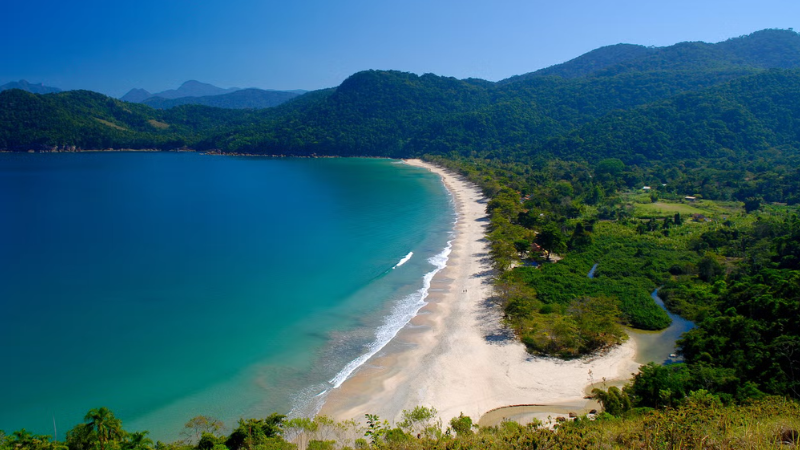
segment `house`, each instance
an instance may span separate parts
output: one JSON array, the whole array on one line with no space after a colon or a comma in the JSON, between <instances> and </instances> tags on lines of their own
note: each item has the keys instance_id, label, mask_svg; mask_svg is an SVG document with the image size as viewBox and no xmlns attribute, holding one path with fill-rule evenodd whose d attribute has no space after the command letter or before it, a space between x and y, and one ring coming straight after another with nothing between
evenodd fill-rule
<instances>
[{"instance_id":1,"label":"house","mask_svg":"<svg viewBox=\"0 0 800 450\"><path fill-rule=\"evenodd\" d=\"M650 191L651 189L651 187L649 186L643 186L642 189L644 191Z\"/></svg>"},{"instance_id":2,"label":"house","mask_svg":"<svg viewBox=\"0 0 800 450\"><path fill-rule=\"evenodd\" d=\"M686 196L684 199L687 201L692 202L696 201L696 197L692 196Z\"/></svg>"}]
</instances>

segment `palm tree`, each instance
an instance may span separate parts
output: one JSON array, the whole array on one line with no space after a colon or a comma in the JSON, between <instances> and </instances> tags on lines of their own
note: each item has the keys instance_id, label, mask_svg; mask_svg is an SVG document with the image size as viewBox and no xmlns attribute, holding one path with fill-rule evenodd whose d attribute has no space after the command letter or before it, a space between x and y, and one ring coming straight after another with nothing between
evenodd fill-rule
<instances>
[{"instance_id":1,"label":"palm tree","mask_svg":"<svg viewBox=\"0 0 800 450\"><path fill-rule=\"evenodd\" d=\"M7 439L10 444L10 448L14 449L25 448L30 448L34 441L34 436L29 432L23 428L23 429L13 432L11 436Z\"/></svg>"},{"instance_id":2,"label":"palm tree","mask_svg":"<svg viewBox=\"0 0 800 450\"><path fill-rule=\"evenodd\" d=\"M124 437L125 433L122 427L121 421L115 417L113 413L106 407L102 407L98 409L93 409L88 412L84 419L87 423L87 427L91 430L92 435L96 438L100 450L106 450L106 445L110 442L118 442Z\"/></svg>"},{"instance_id":3,"label":"palm tree","mask_svg":"<svg viewBox=\"0 0 800 450\"><path fill-rule=\"evenodd\" d=\"M141 432L135 432L128 434L125 442L123 443L122 448L125 450L148 450L153 448L153 441L146 437L149 431L145 431Z\"/></svg>"}]
</instances>

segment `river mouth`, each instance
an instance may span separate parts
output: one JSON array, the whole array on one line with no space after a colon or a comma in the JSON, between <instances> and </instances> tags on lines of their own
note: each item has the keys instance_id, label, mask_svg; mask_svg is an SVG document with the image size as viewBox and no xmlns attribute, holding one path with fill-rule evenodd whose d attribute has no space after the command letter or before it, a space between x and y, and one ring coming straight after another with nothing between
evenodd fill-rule
<instances>
[{"instance_id":1,"label":"river mouth","mask_svg":"<svg viewBox=\"0 0 800 450\"><path fill-rule=\"evenodd\" d=\"M636 344L636 362L643 364L654 362L665 365L683 362L683 358L677 355L677 341L683 333L695 328L695 324L669 311L665 306L656 289L650 294L654 301L667 312L672 321L671 325L664 330L656 331L650 331L631 329L626 330L629 336Z\"/></svg>"},{"instance_id":2,"label":"river mouth","mask_svg":"<svg viewBox=\"0 0 800 450\"><path fill-rule=\"evenodd\" d=\"M643 365L652 362L665 365L683 362L683 358L677 354L677 341L683 333L695 328L695 324L669 311L658 294L659 287L651 293L651 297L657 305L665 311L672 321L669 327L663 330L653 331L626 328L626 332L636 345L636 354L635 361ZM587 275L592 280L599 263L595 263Z\"/></svg>"},{"instance_id":3,"label":"river mouth","mask_svg":"<svg viewBox=\"0 0 800 450\"><path fill-rule=\"evenodd\" d=\"M584 415L593 410L598 411L602 410L602 405L594 399L588 399L593 389L597 388L605 390L613 386L621 389L631 380L627 379L618 379L608 380L604 379L586 386L584 390L585 396L583 400L570 402L542 405L515 405L498 408L485 413L478 422L480 426L494 426L505 420L512 420L523 425L538 419L546 426L552 426L558 417L569 417L569 414ZM672 321L671 325L664 330L656 331L647 331L628 328L626 332L636 345L635 361L640 364L646 364L652 362L665 365L683 362L683 358L677 355L677 341L683 333L695 328L695 324L667 310L656 289L650 294L654 301L667 312ZM591 279L598 265L595 264L589 274Z\"/></svg>"}]
</instances>

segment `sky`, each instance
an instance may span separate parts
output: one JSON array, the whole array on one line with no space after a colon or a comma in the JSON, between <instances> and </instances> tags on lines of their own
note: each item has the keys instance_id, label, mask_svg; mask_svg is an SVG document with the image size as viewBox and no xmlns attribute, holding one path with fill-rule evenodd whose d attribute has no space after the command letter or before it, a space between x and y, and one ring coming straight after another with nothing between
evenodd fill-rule
<instances>
[{"instance_id":1,"label":"sky","mask_svg":"<svg viewBox=\"0 0 800 450\"><path fill-rule=\"evenodd\" d=\"M601 46L624 43L661 47L684 41L717 42L767 28L800 29L800 0L483 0L403 0L105 0L28 0L7 2L0 11L0 84L23 79L65 89L87 89L118 97L135 87L154 92L177 88L182 82L193 79L223 87L312 90L337 86L351 74L368 69L386 69L495 81L564 62Z\"/></svg>"}]
</instances>

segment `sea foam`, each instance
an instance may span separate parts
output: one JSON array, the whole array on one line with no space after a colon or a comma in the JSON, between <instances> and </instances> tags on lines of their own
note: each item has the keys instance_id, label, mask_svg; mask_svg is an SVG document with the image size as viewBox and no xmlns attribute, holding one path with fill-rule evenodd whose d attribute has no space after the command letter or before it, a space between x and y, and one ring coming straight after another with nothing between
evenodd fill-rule
<instances>
[{"instance_id":1,"label":"sea foam","mask_svg":"<svg viewBox=\"0 0 800 450\"><path fill-rule=\"evenodd\" d=\"M404 257L392 268L393 270L401 266L407 262L409 260L410 260L413 255L413 252L410 252Z\"/></svg>"},{"instance_id":2,"label":"sea foam","mask_svg":"<svg viewBox=\"0 0 800 450\"><path fill-rule=\"evenodd\" d=\"M434 266L434 269L423 276L423 286L414 293L409 295L402 300L396 303L382 325L377 330L375 339L368 347L368 351L350 362L329 381L334 389L339 387L349 378L352 373L387 345L397 334L427 303L426 300L433 277L446 266L452 247L452 239L447 241L446 247L438 255L428 258L428 262ZM451 207L455 208L455 197L443 182ZM455 230L458 220L458 214L454 213L453 227L451 233L451 237L455 237ZM400 261L395 268L407 261L414 252L410 252L407 256Z\"/></svg>"},{"instance_id":3,"label":"sea foam","mask_svg":"<svg viewBox=\"0 0 800 450\"><path fill-rule=\"evenodd\" d=\"M430 287L431 281L436 274L445 267L452 247L450 239L442 252L428 259L435 268L423 276L423 287L396 303L382 325L377 330L375 339L369 346L367 352L351 361L329 381L337 389L355 370L386 346L409 321L418 313L421 308L427 304L426 300ZM411 253L398 264L399 266L411 257Z\"/></svg>"},{"instance_id":4,"label":"sea foam","mask_svg":"<svg viewBox=\"0 0 800 450\"><path fill-rule=\"evenodd\" d=\"M368 345L365 353L349 362L325 385L318 384L310 387L296 396L293 408L289 413L289 417L312 417L318 413L331 390L339 387L361 366L386 346L412 318L416 316L420 309L425 306L431 283L434 276L446 266L452 247L452 240L455 236L455 228L458 222L458 213L454 212L450 238L445 247L439 254L428 258L428 262L433 265L434 269L423 276L423 286L419 289L396 303L392 308L391 313L386 316L381 326L377 329L374 340ZM385 274L406 263L414 254L410 252ZM454 210L456 204L454 195L443 183L451 206Z\"/></svg>"}]
</instances>

